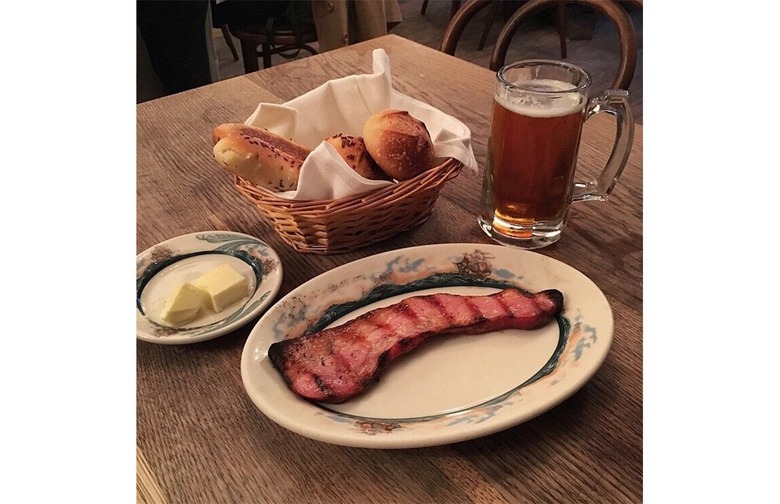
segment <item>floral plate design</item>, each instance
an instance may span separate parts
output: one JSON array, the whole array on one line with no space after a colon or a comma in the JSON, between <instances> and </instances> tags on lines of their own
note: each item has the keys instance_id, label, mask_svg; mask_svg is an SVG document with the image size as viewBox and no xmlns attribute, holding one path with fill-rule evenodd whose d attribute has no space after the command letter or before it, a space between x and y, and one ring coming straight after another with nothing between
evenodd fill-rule
<instances>
[{"instance_id":1,"label":"floral plate design","mask_svg":"<svg viewBox=\"0 0 780 504\"><path fill-rule=\"evenodd\" d=\"M541 254L496 245L463 243L434 245L395 250L362 259L330 270L298 287L270 308L251 331L242 353L241 376L248 395L261 412L280 425L296 433L322 442L365 448L413 448L454 443L495 433L536 417L569 397L589 380L605 360L613 338L613 315L606 297L592 281L574 268ZM291 391L270 361L266 351L273 342L342 323L369 310L391 304L408 296L444 292L473 295L488 294L510 285L534 292L554 288L564 294L564 310L553 322L533 331L507 330L478 335L444 336L430 339L410 353L392 364L376 383L359 396L336 406L306 401Z\"/></svg>"},{"instance_id":2,"label":"floral plate design","mask_svg":"<svg viewBox=\"0 0 780 504\"><path fill-rule=\"evenodd\" d=\"M136 308L137 338L144 341L161 344L188 344L212 339L225 334L245 324L257 316L272 303L281 286L282 276L282 267L279 257L271 247L259 239L246 234L224 231L208 231L183 235L160 243L139 254L136 261ZM176 283L183 281L190 281L221 263L228 263L248 279L250 287L249 296L218 313L205 314L184 327L171 327L158 318L165 300Z\"/></svg>"}]
</instances>

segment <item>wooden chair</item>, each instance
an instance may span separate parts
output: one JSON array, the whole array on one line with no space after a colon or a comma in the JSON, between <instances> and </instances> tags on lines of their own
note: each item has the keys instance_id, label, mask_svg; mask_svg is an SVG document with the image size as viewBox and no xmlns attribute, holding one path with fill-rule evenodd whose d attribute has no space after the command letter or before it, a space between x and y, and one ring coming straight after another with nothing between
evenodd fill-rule
<instances>
[{"instance_id":1,"label":"wooden chair","mask_svg":"<svg viewBox=\"0 0 780 504\"><path fill-rule=\"evenodd\" d=\"M455 12L459 9L462 3L462 0L452 0L451 5L451 17L454 16ZM423 0L421 8L421 15L425 15L427 8L428 4L428 0Z\"/></svg>"},{"instance_id":2,"label":"wooden chair","mask_svg":"<svg viewBox=\"0 0 780 504\"><path fill-rule=\"evenodd\" d=\"M565 9L566 2L562 0L556 8L556 25L560 38L561 56L564 60L567 56L567 23ZM619 0L623 7L630 6L629 9L639 10L643 10L643 0Z\"/></svg>"},{"instance_id":3,"label":"wooden chair","mask_svg":"<svg viewBox=\"0 0 780 504\"><path fill-rule=\"evenodd\" d=\"M499 33L490 61L489 69L497 71L504 65L509 45L524 20L548 8L556 8L559 22L562 5L569 3L588 6L601 12L617 26L620 50L620 61L611 87L618 89L627 89L632 81L637 61L637 36L632 22L626 11L616 1L610 0L528 0L511 15ZM467 24L478 12L492 4L496 0L468 0L455 14L447 26L439 50L454 56L459 40Z\"/></svg>"},{"instance_id":4,"label":"wooden chair","mask_svg":"<svg viewBox=\"0 0 780 504\"><path fill-rule=\"evenodd\" d=\"M229 32L227 24L223 24L219 27L222 33L226 43L230 50L234 61L238 61L239 57L237 50L234 44L231 36Z\"/></svg>"},{"instance_id":5,"label":"wooden chair","mask_svg":"<svg viewBox=\"0 0 780 504\"><path fill-rule=\"evenodd\" d=\"M240 41L245 74L259 70L258 58L262 58L264 69L272 66L272 55L293 52L295 57L302 49L313 55L318 53L310 44L318 41L316 30L313 24L303 24L296 27L286 23L280 24L268 23L264 25L228 25L230 33Z\"/></svg>"},{"instance_id":6,"label":"wooden chair","mask_svg":"<svg viewBox=\"0 0 780 504\"><path fill-rule=\"evenodd\" d=\"M494 11L490 18L486 23L483 32L483 34L478 45L478 50L482 51L484 47L486 40L495 18L498 14L500 0L494 2ZM451 0L450 19L454 16L463 3L462 0ZM428 4L428 0L424 0L421 7L421 15L425 16Z\"/></svg>"}]
</instances>

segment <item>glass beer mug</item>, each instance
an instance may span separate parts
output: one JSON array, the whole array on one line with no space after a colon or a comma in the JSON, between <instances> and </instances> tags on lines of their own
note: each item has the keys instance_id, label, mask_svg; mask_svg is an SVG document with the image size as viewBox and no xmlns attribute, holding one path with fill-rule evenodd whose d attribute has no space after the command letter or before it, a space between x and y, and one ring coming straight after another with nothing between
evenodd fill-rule
<instances>
[{"instance_id":1,"label":"glass beer mug","mask_svg":"<svg viewBox=\"0 0 780 504\"><path fill-rule=\"evenodd\" d=\"M550 60L528 60L507 65L498 71L493 106L491 128L478 220L480 226L495 242L528 249L544 247L558 241L567 218L570 203L595 200L604 201L613 189L626 164L633 143L634 121L625 90L609 90L599 97L588 99L591 78L582 68L566 62ZM588 182L574 182L580 140L584 121L602 111L617 117L617 131L612 153L598 178Z\"/></svg>"}]
</instances>

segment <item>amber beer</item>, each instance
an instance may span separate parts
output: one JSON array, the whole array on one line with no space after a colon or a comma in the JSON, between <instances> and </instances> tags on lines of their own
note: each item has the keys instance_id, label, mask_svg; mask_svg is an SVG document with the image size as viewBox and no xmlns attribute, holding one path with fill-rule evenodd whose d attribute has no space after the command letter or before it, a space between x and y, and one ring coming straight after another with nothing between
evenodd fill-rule
<instances>
[{"instance_id":1,"label":"amber beer","mask_svg":"<svg viewBox=\"0 0 780 504\"><path fill-rule=\"evenodd\" d=\"M633 139L633 121L625 90L607 90L600 97L588 98L591 77L581 68L566 62L547 60L526 60L507 65L498 71L494 96L491 126L478 220L479 225L488 236L499 243L529 249L547 246L557 241L566 222L570 204L582 201L605 201L625 166ZM578 152L583 125L587 119L603 111L617 117L618 127L615 141L610 158L596 179L575 182Z\"/></svg>"},{"instance_id":2,"label":"amber beer","mask_svg":"<svg viewBox=\"0 0 780 504\"><path fill-rule=\"evenodd\" d=\"M576 103L572 106L536 110L495 100L493 107L493 122L491 136L489 141L488 166L492 170L495 187L495 207L494 226L501 226L501 232L511 233L516 225L526 226L538 221L552 221L563 219L573 188L573 179L583 119L583 105Z\"/></svg>"},{"instance_id":3,"label":"amber beer","mask_svg":"<svg viewBox=\"0 0 780 504\"><path fill-rule=\"evenodd\" d=\"M490 173L486 179L492 186L489 191L493 199L486 210L494 215L482 215L483 220L490 219L494 232L521 239L531 238L533 233L544 232L547 228L554 233L560 230L571 199L576 161L583 121L584 101L579 95L564 94L541 103L512 103L498 96L494 100L491 133L488 145L487 169ZM535 86L544 86L550 90L572 87L565 83L536 81Z\"/></svg>"}]
</instances>

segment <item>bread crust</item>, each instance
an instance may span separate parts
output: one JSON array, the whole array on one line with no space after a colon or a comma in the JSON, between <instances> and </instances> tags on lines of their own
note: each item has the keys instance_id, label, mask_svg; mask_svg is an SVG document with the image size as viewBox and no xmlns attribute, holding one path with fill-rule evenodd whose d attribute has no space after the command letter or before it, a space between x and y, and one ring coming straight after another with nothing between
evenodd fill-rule
<instances>
[{"instance_id":1,"label":"bread crust","mask_svg":"<svg viewBox=\"0 0 780 504\"><path fill-rule=\"evenodd\" d=\"M337 151L349 166L365 179L408 181L434 165L434 147L429 133L424 123L402 110L386 109L369 117L363 126L362 137L340 134L334 135L326 139ZM213 155L218 164L228 171L256 185L276 192L296 190L302 165L312 150L265 129L241 123L225 123L218 126L212 131Z\"/></svg>"},{"instance_id":2,"label":"bread crust","mask_svg":"<svg viewBox=\"0 0 780 504\"><path fill-rule=\"evenodd\" d=\"M369 117L364 125L362 134L367 150L382 171L399 181L408 180L431 168L434 162L434 147L429 133L424 123L402 110L386 109Z\"/></svg>"},{"instance_id":3,"label":"bread crust","mask_svg":"<svg viewBox=\"0 0 780 504\"><path fill-rule=\"evenodd\" d=\"M376 180L389 180L392 178L381 170L367 151L363 138L359 136L346 135L339 133L326 139L326 142L331 144L350 167L361 176L367 179Z\"/></svg>"},{"instance_id":4,"label":"bread crust","mask_svg":"<svg viewBox=\"0 0 780 504\"><path fill-rule=\"evenodd\" d=\"M267 130L243 124L228 123L220 125L213 130L212 137L214 159L225 169L257 185L277 192L295 190L303 163L311 150Z\"/></svg>"}]
</instances>

